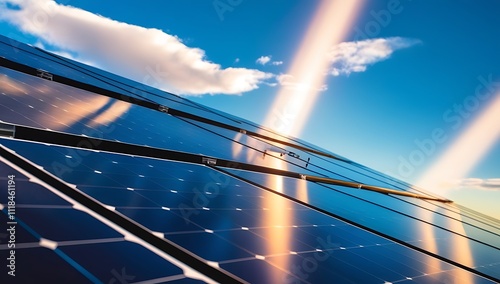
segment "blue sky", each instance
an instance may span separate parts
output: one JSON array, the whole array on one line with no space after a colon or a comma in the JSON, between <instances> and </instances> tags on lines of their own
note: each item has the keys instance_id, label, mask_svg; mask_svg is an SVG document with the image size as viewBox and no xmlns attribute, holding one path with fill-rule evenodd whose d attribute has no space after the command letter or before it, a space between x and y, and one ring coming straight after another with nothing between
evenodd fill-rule
<instances>
[{"instance_id":1,"label":"blue sky","mask_svg":"<svg viewBox=\"0 0 500 284\"><path fill-rule=\"evenodd\" d=\"M428 1L392 0L388 1L364 1L340 44L331 47L338 61L330 57L324 83L299 137L353 160L410 182L419 182L436 165L447 165L441 158L494 103L500 91L500 34L499 1ZM176 63L175 68L186 68L185 75L174 78L186 84L168 82L159 86L187 96L194 101L240 116L258 123L265 123L266 116L281 89L291 88L283 75L288 74L300 46L321 1L290 0L266 1L232 0L199 1L189 0L159 1L126 1L65 0L51 6L48 0L38 1L39 7L26 0L0 0L0 33L18 40L39 46L109 70L122 69L113 62L113 56L99 57L96 53L104 54L107 50L95 47L106 45L106 33L96 33L91 29L106 24L105 20L94 25L92 16L84 11L126 24L130 29L130 39L139 45L153 38L163 38L160 44L176 46L182 53L183 59ZM500 135L493 135L489 144L481 154L473 153L464 155L463 163L472 164L459 177L443 175L443 182L452 184L451 189L441 192L450 198L500 218L500 212L494 208L500 197ZM67 35L61 26L51 26L50 21L65 21L71 29L78 30L86 40L85 45ZM145 46L135 64L140 64L141 60L155 60L155 54ZM31 13L15 18L12 9L17 2L21 10L31 7ZM73 21L58 14L67 12L73 17L81 17L89 21ZM147 77L140 73L124 74L139 81ZM54 9L60 5L68 5L77 8L70 11ZM198 77L207 79L194 82L189 81L189 74ZM490 127L492 133L499 133L498 121ZM126 56L132 56L139 51L126 48ZM45 30L30 26L30 22L40 24ZM148 30L156 29L160 36L154 37ZM468 143L465 148L474 150L476 143ZM479 156L477 161L467 161L467 157ZM243 83L237 86L230 82L241 79ZM378 52L367 57L365 50ZM199 68L184 65L199 64ZM325 37L332 31L324 30Z\"/></svg>"}]
</instances>

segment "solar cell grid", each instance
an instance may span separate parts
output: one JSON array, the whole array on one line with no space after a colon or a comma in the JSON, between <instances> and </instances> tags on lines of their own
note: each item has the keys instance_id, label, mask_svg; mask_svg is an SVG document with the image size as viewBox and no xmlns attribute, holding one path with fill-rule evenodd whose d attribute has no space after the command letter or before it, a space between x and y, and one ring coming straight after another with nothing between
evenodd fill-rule
<instances>
[{"instance_id":1,"label":"solar cell grid","mask_svg":"<svg viewBox=\"0 0 500 284\"><path fill-rule=\"evenodd\" d=\"M168 143L163 139L166 135L158 135L159 133L153 129L161 129L161 125L148 124L152 127L151 129L147 127L144 129L142 125L146 125L147 121L141 122L144 119L145 115L136 115L132 117L127 115L117 118L119 120L123 120L124 118L131 119L131 122L125 128L125 124L118 122L115 124L121 127L121 132L116 130L114 126L109 129L100 130L97 126L92 129L84 128L79 130L77 129L69 132L93 134L91 135L100 137L100 136L104 135L108 138L120 140L130 141L132 137L136 137L130 133L136 131L146 130L149 135L147 137L146 144L163 147L167 146L171 148L176 148L184 150L194 150L192 149L186 149L186 144L182 141L186 136L190 137L198 137L202 136L198 131L190 132L180 132L170 129L166 129L160 132L163 133L178 134L174 139L167 135L168 138L172 141L178 140L180 144L174 143ZM324 163L324 159L322 157L318 157L309 163L309 160L311 153L305 153L300 150L295 149L294 151L301 153L303 158L297 157L290 158L286 153L296 153L290 151L290 148L286 149L286 146L281 152L286 154L283 157L293 163L296 163L300 166L310 166L310 169L315 169L314 172L324 172L328 166L333 169L326 170L326 173L332 177L350 180L364 181L365 183L369 183L373 185L386 185L385 181L392 182L379 174L374 175L369 172L362 173L362 170L353 168L353 166L348 163L336 161ZM251 137L247 137L242 145L247 145L252 148L254 148L262 152L266 152L270 147L280 150L271 144L263 144ZM221 141L230 143L232 139L239 140L238 136L234 137L232 132L221 128L215 128L206 124L202 126L218 135L222 135L216 131L227 134L223 137L227 137L228 141L220 140L213 141L218 145ZM220 157L227 157L227 151L217 151L217 148L212 147L208 147L203 148L201 143L197 145L201 147L200 151L217 155ZM52 116L53 120L53 126L62 125L68 128L69 126L54 119L58 116ZM81 120L86 121L90 118L83 118L79 117L72 120L79 121ZM240 156L244 156L248 157L250 156L240 149ZM131 141L136 143L144 143L144 138L140 141ZM320 169L314 164L319 164L317 163L324 165ZM257 153L250 155L254 157L261 154L257 152ZM253 162L264 162L253 158ZM158 117L159 119L153 121L159 121L165 117ZM159 144L154 141L159 141L164 142ZM108 103L112 107L115 103ZM189 122L199 126L199 123L195 123ZM99 112L94 116L99 117ZM303 159L307 156L308 157L307 161ZM267 155L268 159L273 159L268 155ZM146 110L138 108L144 112ZM90 94L86 94L86 96L90 96ZM89 126L87 122L85 126ZM267 156L263 155L264 159ZM20 104L25 106L27 104ZM94 123L95 125L95 119L93 119ZM134 121L138 121L141 123L138 123ZM340 177L337 173L341 174ZM80 99L81 102L84 99ZM245 147L244 150L248 150ZM336 163L342 163L339 165Z\"/></svg>"},{"instance_id":2,"label":"solar cell grid","mask_svg":"<svg viewBox=\"0 0 500 284\"><path fill-rule=\"evenodd\" d=\"M152 199L143 199L148 201L146 206L140 202L135 204L136 198L143 196L134 194L153 189L131 190L123 185L112 188L108 187L106 182L99 179L92 179L92 191L90 186L80 185L88 180L85 176L96 174L88 165L102 160L104 164L127 165L137 164L147 180L149 169L152 177L171 175L165 182L156 184L153 188L169 196L182 196L182 203L195 197L192 190L210 182L210 173L216 173L213 169L203 166L154 159L88 151L90 159L74 168L80 171L70 182L100 201L106 198L106 193L114 198L110 199L117 211L149 228L152 234L159 234L209 261L219 263L220 267L225 268L248 281L257 280L267 282L271 279L280 279L284 281L294 281L301 276L293 270L293 263L302 265L306 258L308 262L325 249L335 252L324 256L329 256L327 260L317 263L317 267L310 279L320 279L314 277L347 277L347 272L356 274L360 281L402 280L408 277L424 277L424 272L408 269L406 264L393 260L386 260L400 269L374 269L374 265L365 258L375 251L371 247L380 247L380 254L388 255L384 248L389 246L403 254L409 254L414 258L424 260L430 257L404 247L298 204L282 197L226 176L220 180L231 180L220 187L212 205L209 201L201 207L193 203L186 208L177 206L170 208ZM28 143L2 139L2 144L7 145L23 155L33 156L28 149L38 148L47 154L33 159L46 169L51 171L50 163L65 160L65 147ZM246 204L237 210L231 200L238 199L239 192L251 197ZM260 268L270 272L255 276L243 271ZM176 172L185 174L184 178L173 178L177 173L167 173L162 169L171 169ZM431 277L445 277L445 269L441 269ZM182 209L193 210L191 215L183 215ZM96 175L107 176L106 168L101 168L102 172ZM406 272L414 274L400 274L401 270ZM335 267L333 274L330 267Z\"/></svg>"},{"instance_id":3,"label":"solar cell grid","mask_svg":"<svg viewBox=\"0 0 500 284\"><path fill-rule=\"evenodd\" d=\"M4 37L0 35L0 50L3 54L7 55L9 59L17 62L44 70L52 74L61 74L72 79L90 84L116 92L151 101L155 101L168 106L182 109L191 113L195 113L221 121L236 125L240 125L240 119L217 112L207 107L195 103L170 93L159 90L134 81L123 78L105 71L63 58L36 48L28 48L23 45L14 46Z\"/></svg>"},{"instance_id":4,"label":"solar cell grid","mask_svg":"<svg viewBox=\"0 0 500 284\"><path fill-rule=\"evenodd\" d=\"M100 85L104 88L126 93L136 97L145 97L149 100L155 101L173 107L172 102L179 102L180 109L188 112L197 114L203 117L213 118L218 121L222 121L231 125L256 132L262 132L272 137L277 137L285 141L298 144L321 151L325 151L316 146L303 141L274 133L263 127L253 123L231 115L223 113L193 102L173 94L164 92L146 85L135 82L87 65L64 58L37 48L28 48L21 44L0 36L0 41L3 46L3 52L10 55L8 57L22 63L28 63L35 58L38 63L48 65L57 73L60 69L65 69L64 74L68 74L75 79Z\"/></svg>"},{"instance_id":5,"label":"solar cell grid","mask_svg":"<svg viewBox=\"0 0 500 284\"><path fill-rule=\"evenodd\" d=\"M120 140L130 141L132 139L129 137L138 137L135 135L130 135L129 131L136 132L141 132L141 124L133 121L140 120L144 120L145 115L139 115L131 116L127 113L124 117L131 120L134 128L130 127L130 122L127 127L122 127L126 125L119 122L115 125L122 126L118 131L114 126L107 129L102 130L95 127L90 129L85 127L75 131L68 130L75 133L82 133L93 134L90 136L97 136L99 137L103 135L107 138L111 139ZM173 140L171 136L167 136L173 144L171 143L166 143L159 146L163 147L167 146L173 148L179 148L183 150L193 150L192 147L193 143L188 143L189 139L187 141L185 137L196 137L202 135L206 135L206 133L200 132L196 132L189 135L184 134L180 135L175 135ZM346 171L342 168L338 170L334 168L334 171L328 170L325 172L332 177L337 177L343 179L353 180L353 178L347 178L346 175L339 176L334 172L340 172L344 171L350 175L354 175L354 179L363 180L368 182L372 182L378 184L386 185L382 183L376 178L375 179L367 177L366 174L356 177L357 171ZM225 157L231 156L226 149L230 148L228 143L231 143L234 138L228 137L235 133L230 132L224 136L227 137L227 140L216 140L212 144L220 145L221 142L227 144L222 147L214 148L209 147L208 150L202 150L203 152L213 154L218 153L220 156L220 153L226 153ZM271 144L263 144L251 137L247 137L242 145L248 145L252 148L258 149L256 150L263 152L267 151L270 147L277 148ZM308 161L291 158L285 153L284 159L288 159L290 162L295 163L299 162L298 165L304 167L304 165L310 165L310 169L314 168L317 170L318 168L314 164L318 162L322 162L324 159L317 159L309 163L309 158ZM165 142L165 140L161 138L166 136L164 135L158 136L156 132L146 129L147 143L152 142L155 146L159 144L152 141L160 141ZM267 163L270 161L261 161L258 159L254 159L261 154L257 151L254 155L250 155L254 157L252 160L255 163ZM177 130L178 132L179 127L169 127L171 128L163 131L164 134L167 133L171 135ZM80 117L72 119L75 121L79 121L81 120L85 121L90 119L86 117L83 119ZM249 158L249 154L244 153L248 151L243 151L238 155ZM324 165L332 167L337 167L337 164L327 163ZM216 133L210 125L204 125L204 127L208 129L212 128L211 132ZM58 120L54 119L54 124L62 124ZM224 129L217 129L221 132L227 133L228 131ZM159 121L165 117L158 117L158 119L152 121ZM144 139L141 141L131 141L137 143L143 143ZM286 153L290 153L290 149L284 150ZM91 96L91 94L80 94L80 96L84 95ZM98 117L99 113L91 115ZM271 156L267 155L268 159L273 159ZM320 171L324 171L325 167L322 167ZM138 109L141 111L147 111L144 109ZM185 146L191 145L190 149ZM119 117L120 120L124 119L123 117ZM294 150L302 153L304 153L299 150ZM202 146L202 144L198 143L198 146ZM162 115L161 113L157 113L157 115ZM54 115L53 117L58 117L58 115ZM182 140L186 140L186 142L185 144ZM263 155L264 160L265 159L266 155ZM154 130L155 126L156 125L152 125ZM183 129L183 133L187 130ZM250 149L248 153L252 153ZM306 153L304 154L308 155L311 153ZM341 167L345 168L345 164ZM80 99L81 102L84 99ZM113 106L113 103L109 104ZM218 132L217 135L221 135ZM306 157L303 154L302 157ZM140 127L135 127L138 125ZM88 126L88 123L85 124ZM175 141L179 141L176 143ZM207 149L206 147L203 149ZM234 156L233 152L232 156ZM68 125L65 126L69 127Z\"/></svg>"},{"instance_id":6,"label":"solar cell grid","mask_svg":"<svg viewBox=\"0 0 500 284\"><path fill-rule=\"evenodd\" d=\"M41 184L32 181L26 176L1 160L0 165L1 172L15 175L17 189L16 193L16 241L15 245L16 259L16 283L28 283L38 281L45 282L100 283L119 279L120 276L127 276L136 282L157 279L185 279L192 283L197 283L195 279L186 278L182 269L176 266L142 246L125 240L125 236L83 211L75 209L73 204L60 197ZM4 203L0 219L3 225L7 223L7 209ZM4 281L11 281L2 268L3 272L0 278ZM11 249L1 241L0 250L4 251ZM162 268L156 270L146 269L152 266ZM7 196L2 192L2 204ZM2 176L0 181L5 182L6 178ZM123 255L124 250L129 253Z\"/></svg>"},{"instance_id":7,"label":"solar cell grid","mask_svg":"<svg viewBox=\"0 0 500 284\"><path fill-rule=\"evenodd\" d=\"M455 247L459 244L470 249L470 255L474 258L479 270L486 270L484 266L492 265L497 266L497 261L500 257L500 250L496 246L499 235L461 223L449 218L445 219L440 215L434 215L432 211L424 211L418 207L401 207L400 210L416 210L410 215L404 215L400 212L394 210L399 200L376 193L337 187L332 187L337 190L332 191L330 187L307 181L308 195L300 194L298 190L304 181L298 181L294 179L285 177L274 177L281 180L284 185L280 188L273 187L270 183L266 182L270 175L247 172L229 169L225 171L234 173L238 176L257 183L276 191L281 191L287 195L312 205L389 235L419 247L460 262L468 263L470 258L455 254ZM433 220L438 219L434 224L430 222L423 222L419 219L431 216ZM350 197L359 197L365 195L371 195L365 200ZM466 230L467 235L461 235L455 230ZM441 217L441 225L448 226L447 231L438 226ZM341 193L349 193L350 196Z\"/></svg>"}]
</instances>

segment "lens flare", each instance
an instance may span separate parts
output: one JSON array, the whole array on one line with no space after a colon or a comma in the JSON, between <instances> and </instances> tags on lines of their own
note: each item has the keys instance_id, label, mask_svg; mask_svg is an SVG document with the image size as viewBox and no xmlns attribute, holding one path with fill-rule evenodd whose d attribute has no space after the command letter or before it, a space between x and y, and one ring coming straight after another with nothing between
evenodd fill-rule
<instances>
[{"instance_id":1,"label":"lens flare","mask_svg":"<svg viewBox=\"0 0 500 284\"><path fill-rule=\"evenodd\" d=\"M330 49L335 45L343 41L355 21L364 1L360 0L352 1L322 1L318 7L316 13L296 54L288 74L280 76L282 86L272 107L264 122L264 125L282 134L295 136L299 135L310 113L319 93L323 90L329 62L327 55Z\"/></svg>"},{"instance_id":2,"label":"lens flare","mask_svg":"<svg viewBox=\"0 0 500 284\"><path fill-rule=\"evenodd\" d=\"M430 191L444 195L450 186L450 181L463 179L488 152L500 137L500 93L499 92L491 103L472 123L444 153L421 177L415 184Z\"/></svg>"}]
</instances>

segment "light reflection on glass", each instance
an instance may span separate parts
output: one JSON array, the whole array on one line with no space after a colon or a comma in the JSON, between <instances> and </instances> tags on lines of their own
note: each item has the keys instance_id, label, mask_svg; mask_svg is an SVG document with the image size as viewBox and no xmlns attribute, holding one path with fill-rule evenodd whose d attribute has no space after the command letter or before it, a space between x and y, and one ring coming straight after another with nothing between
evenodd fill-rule
<instances>
[{"instance_id":1,"label":"light reflection on glass","mask_svg":"<svg viewBox=\"0 0 500 284\"><path fill-rule=\"evenodd\" d=\"M39 125L26 125L28 126L39 127L41 126L53 130L60 131L64 131L72 127L74 124L79 122L93 127L97 127L110 124L127 112L130 108L131 104L121 101L114 100L108 97L61 85L32 77L29 77L29 85L3 74L0 78L0 91L11 97L15 97L19 108L17 111L30 118ZM27 105L33 104L36 100L36 107L26 108Z\"/></svg>"},{"instance_id":2,"label":"light reflection on glass","mask_svg":"<svg viewBox=\"0 0 500 284\"><path fill-rule=\"evenodd\" d=\"M419 239L422 240L421 247L425 250L438 255L449 255L451 260L469 267L474 267L474 264L468 239L454 234L450 232L446 241L451 244L446 249L453 248L451 252L447 251L442 251L443 249L438 246L435 231L435 227L422 222ZM428 270L423 272L430 275L442 275L437 278L449 277L452 279L459 279L464 283L474 283L473 278L471 273L465 270L457 268L453 270L449 270L442 266L442 261L436 258L431 257L426 264ZM448 210L449 218L446 218L449 224L448 228L452 231L458 234L466 235L464 228L461 222L453 219L461 220L460 214ZM420 210L418 215L419 219L428 220L432 223L436 212L440 211L439 207L430 203L429 206L430 211L426 210ZM443 276L443 271L446 271L450 275L446 276Z\"/></svg>"},{"instance_id":3,"label":"light reflection on glass","mask_svg":"<svg viewBox=\"0 0 500 284\"><path fill-rule=\"evenodd\" d=\"M266 245L266 252L271 255L287 253L291 251L293 234L292 234L294 215L294 211L289 208L290 201L276 194L270 194L261 199L261 205L264 213L259 223L260 227L264 228L263 237L267 240ZM273 157L277 153L271 153L263 155L256 151L247 151L247 163L263 165L272 169L287 170L287 162ZM265 181L264 186L281 193L284 193L284 177L277 175L266 175L267 179ZM237 133L234 138L235 141L242 142L250 146L257 147L255 140L241 133ZM290 259L287 257L280 257L273 260L273 264L286 270L290 269ZM238 158L242 152L243 146L238 143L233 143L232 154L234 158ZM272 279L269 279L268 283L283 283L282 273L271 275ZM304 182L298 190L303 196L307 196L307 186ZM254 143L250 145L247 143Z\"/></svg>"},{"instance_id":4,"label":"light reflection on glass","mask_svg":"<svg viewBox=\"0 0 500 284\"><path fill-rule=\"evenodd\" d=\"M124 114L129 110L131 105L128 103L121 101L115 101L111 106L92 120L91 125L92 126L109 125Z\"/></svg>"},{"instance_id":5,"label":"light reflection on glass","mask_svg":"<svg viewBox=\"0 0 500 284\"><path fill-rule=\"evenodd\" d=\"M243 149L243 144L237 143L232 143L232 155L233 159L236 159L241 153ZM243 134L241 133L237 133L233 140L239 142L242 138Z\"/></svg>"},{"instance_id":6,"label":"light reflection on glass","mask_svg":"<svg viewBox=\"0 0 500 284\"><path fill-rule=\"evenodd\" d=\"M264 237L269 241L266 244L266 251L272 252L271 254L287 252L291 251L292 230L294 215L293 217L294 211L288 208L290 202L286 199L280 196L273 194L271 194L262 199L262 207L267 209L265 216L261 221L261 226L266 228ZM284 184L282 176L272 175L268 175L265 185L267 187L282 193ZM290 259L287 257L277 258L274 264L283 268L289 268L290 264ZM282 169L286 169L286 162L275 159L273 163L274 168ZM283 280L281 274L277 275L274 275L270 283L281 283Z\"/></svg>"},{"instance_id":7,"label":"light reflection on glass","mask_svg":"<svg viewBox=\"0 0 500 284\"><path fill-rule=\"evenodd\" d=\"M439 254L435 235L433 226L430 226L426 223L421 222L421 229L417 231L421 232L420 233L419 240L422 240L421 247L425 250L434 253ZM428 270L423 272L430 275L434 275L438 274L442 271L441 262L438 258L431 257L426 264ZM423 220L432 220L434 215L433 211L438 210L438 207L433 204L429 205L432 211L425 210L421 210L418 217Z\"/></svg>"},{"instance_id":8,"label":"light reflection on glass","mask_svg":"<svg viewBox=\"0 0 500 284\"><path fill-rule=\"evenodd\" d=\"M307 181L305 180L298 180L297 183L297 188L296 195L297 199L309 204L309 191L307 187Z\"/></svg>"},{"instance_id":9,"label":"light reflection on glass","mask_svg":"<svg viewBox=\"0 0 500 284\"><path fill-rule=\"evenodd\" d=\"M26 88L21 84L20 84L6 75L1 75L3 76L0 76L0 91L11 96L26 95L27 93Z\"/></svg>"},{"instance_id":10,"label":"light reflection on glass","mask_svg":"<svg viewBox=\"0 0 500 284\"><path fill-rule=\"evenodd\" d=\"M463 237L453 237L451 239L452 247L455 248L452 252L453 258L457 260L462 264L469 267L475 267L474 261L472 256L471 249L469 243L467 239ZM449 214L451 218L447 218L450 225L450 229L458 234L466 236L466 232L463 226L461 215L457 213L450 210ZM472 274L462 269L458 269L453 272L453 279L459 279L464 283L473 283L473 279ZM459 220L460 221L454 221L452 218Z\"/></svg>"},{"instance_id":11,"label":"light reflection on glass","mask_svg":"<svg viewBox=\"0 0 500 284\"><path fill-rule=\"evenodd\" d=\"M79 102L67 105L64 109L60 108L51 107L50 104L57 103L55 99L48 98L47 102L49 105L41 105L37 106L43 108L33 117L38 121L42 122L42 125L52 130L63 131L69 128L77 122L83 120L99 110L107 104L110 98L99 96L89 97L87 102L93 107L82 108Z\"/></svg>"}]
</instances>

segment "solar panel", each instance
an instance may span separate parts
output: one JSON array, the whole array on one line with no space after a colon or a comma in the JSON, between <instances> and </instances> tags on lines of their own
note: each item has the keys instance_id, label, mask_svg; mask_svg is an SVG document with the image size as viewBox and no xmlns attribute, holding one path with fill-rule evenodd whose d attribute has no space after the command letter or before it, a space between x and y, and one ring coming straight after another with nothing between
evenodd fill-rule
<instances>
[{"instance_id":1,"label":"solar panel","mask_svg":"<svg viewBox=\"0 0 500 284\"><path fill-rule=\"evenodd\" d=\"M187 279L181 267L177 266L131 239L123 230L118 230L100 218L95 217L77 204L59 196L57 191L32 176L27 176L12 167L10 162L6 161L2 158L0 165L2 172L15 176L17 206L15 212L15 236L15 278L9 279L3 272L2 279L11 281L2 283L59 282L87 283L92 282L115 282L124 277L136 282L155 279L163 281ZM2 224L8 223L7 214L1 214ZM162 270L148 270L153 266L160 266ZM1 183L7 183L7 177L0 177ZM6 249L7 244L2 244L2 250ZM2 212L6 213L7 208L3 207ZM126 250L127 254L119 253ZM94 260L106 259L100 262Z\"/></svg>"},{"instance_id":2,"label":"solar panel","mask_svg":"<svg viewBox=\"0 0 500 284\"><path fill-rule=\"evenodd\" d=\"M286 283L320 283L330 280L343 283L453 283L457 282L488 283L500 279L500 225L498 221L432 196L407 184L297 139L281 136L245 120L193 103L186 99L148 87L100 70L0 37L0 51L3 57L0 69L1 182L6 185L9 174L16 177L16 280L23 282L39 281L113 283L215 282ZM1 193L2 227L9 222L7 190ZM0 250L8 252L8 244L0 244ZM1 279L12 280L6 271ZM48 273L55 268L62 273Z\"/></svg>"}]
</instances>

